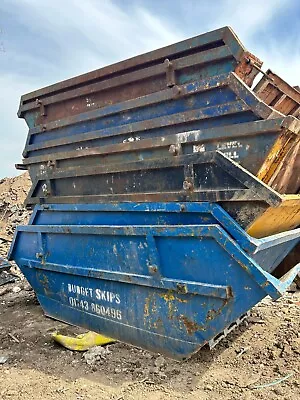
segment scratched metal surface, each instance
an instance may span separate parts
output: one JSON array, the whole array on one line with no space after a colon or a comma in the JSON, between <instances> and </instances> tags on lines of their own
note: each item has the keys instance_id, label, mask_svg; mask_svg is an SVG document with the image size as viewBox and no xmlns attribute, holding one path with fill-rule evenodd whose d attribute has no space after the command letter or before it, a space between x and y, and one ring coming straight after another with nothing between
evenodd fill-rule
<instances>
[{"instance_id":1,"label":"scratched metal surface","mask_svg":"<svg viewBox=\"0 0 300 400\"><path fill-rule=\"evenodd\" d=\"M24 117L30 127L67 117L79 114L89 109L96 109L111 104L156 92L168 87L193 81L205 79L211 76L234 71L244 80L246 84L251 85L258 72L255 66L259 68L262 64L260 60L246 51L233 31L228 26L183 41L91 72L50 86L22 96L19 111L19 116Z\"/></svg>"},{"instance_id":2,"label":"scratched metal surface","mask_svg":"<svg viewBox=\"0 0 300 400\"><path fill-rule=\"evenodd\" d=\"M300 194L300 141L297 145L292 147L285 158L282 161L276 173L272 175L272 178L269 183L274 189L280 193L296 193Z\"/></svg>"},{"instance_id":3,"label":"scratched metal surface","mask_svg":"<svg viewBox=\"0 0 300 400\"><path fill-rule=\"evenodd\" d=\"M46 168L66 168L73 166L112 162L122 162L131 160L158 157L168 153L170 146L182 146L181 152L205 151L218 149L238 161L253 173L257 172L279 138L283 141L281 160L299 138L300 123L292 117L285 118L281 115L259 101L247 87L234 74L213 77L209 81L196 82L177 89L180 94L174 93L174 89L108 107L56 122L44 130L40 127L29 130L24 152L23 168L28 168L32 179ZM285 142L290 143L286 148Z\"/></svg>"},{"instance_id":4,"label":"scratched metal surface","mask_svg":"<svg viewBox=\"0 0 300 400\"><path fill-rule=\"evenodd\" d=\"M35 204L51 203L67 204L121 202L181 202L196 201L217 202L245 229L250 229L253 236L262 237L292 229L300 224L300 196L284 196L279 194L246 170L220 152L206 152L188 155L129 163L82 167L73 169L49 172L36 181L29 192L26 201L27 206L31 207Z\"/></svg>"},{"instance_id":5,"label":"scratched metal surface","mask_svg":"<svg viewBox=\"0 0 300 400\"><path fill-rule=\"evenodd\" d=\"M237 242L239 246L249 254L256 262L261 261L262 268L266 271L271 272L275 269L280 261L293 249L300 239L300 228L261 239L257 239L252 237L244 231L228 213L219 205L215 203L190 203L139 203L97 204L82 204L70 205L60 204L38 205L34 208L29 225L78 225L82 226L93 225L118 226L163 225L188 225L211 224L219 224ZM296 262L290 265L290 267L295 266ZM268 251L268 257L265 256Z\"/></svg>"},{"instance_id":6,"label":"scratched metal surface","mask_svg":"<svg viewBox=\"0 0 300 400\"><path fill-rule=\"evenodd\" d=\"M219 223L201 224L195 225L155 225L125 226L31 225L17 228L9 258L15 260L33 287L46 314L54 318L92 330L131 344L177 359L185 359L227 327L267 295L277 298L281 296L298 272L300 266L294 266L285 282L276 279L257 264L237 243ZM265 238L262 260L267 260L277 242Z\"/></svg>"},{"instance_id":7,"label":"scratched metal surface","mask_svg":"<svg viewBox=\"0 0 300 400\"><path fill-rule=\"evenodd\" d=\"M274 110L273 100L268 100L262 90L250 90L254 78L260 70L261 62L254 56L247 52L230 28L226 27L77 77L22 96L19 112L19 116L25 118L30 128L25 146L23 164L17 164L20 169L28 168L32 181L47 169L65 169L70 167L139 160L167 156L169 148L173 156L179 151L183 153L202 151L221 150L267 183L278 175L276 186L288 188L293 177L286 183L278 172L284 161L290 162L290 155L299 142L299 127L293 118L285 121L281 127L262 125L265 119L282 117L288 110L276 107L282 114ZM281 85L289 86L277 76L268 72L264 77L265 82L279 78ZM296 89L283 90L284 102L291 91L298 93ZM296 168L293 175L298 175ZM143 144L135 142L144 140Z\"/></svg>"},{"instance_id":8,"label":"scratched metal surface","mask_svg":"<svg viewBox=\"0 0 300 400\"><path fill-rule=\"evenodd\" d=\"M29 130L29 134L25 149L25 154L43 149L42 143L46 142L44 146L49 147L54 144L59 146L71 143L72 136L78 142L80 138L75 135L89 133L92 140L106 136L114 136L107 128L124 128L117 136L121 136L123 140L132 137L135 131L140 132L154 129L162 126L166 127L180 123L174 118L180 114L184 114L188 122L197 121L198 123L210 126L210 118L230 116L232 114L252 114L244 117L244 121L241 116L233 116L233 121L242 122L266 118L273 112L267 105L263 106L255 96L235 74L223 74L199 81L163 90L159 92L91 111L84 112L76 116L61 119L47 125L34 127ZM64 140L68 139L68 143L60 143ZM58 142L46 143L54 140ZM194 114L197 109L199 114ZM132 132L128 130L132 126ZM140 121L140 125L135 124Z\"/></svg>"},{"instance_id":9,"label":"scratched metal surface","mask_svg":"<svg viewBox=\"0 0 300 400\"><path fill-rule=\"evenodd\" d=\"M218 150L230 158L239 163L251 173L256 174L261 171L259 178L269 184L269 179L275 177L276 168L281 168L283 162L293 165L288 155L299 146L299 133L286 127L285 119L274 119L257 122L240 124L222 128L198 130L150 139L139 140L134 142L109 145L87 149L77 150L65 153L48 154L44 156L25 159L32 181L44 177L48 170L50 173L74 167L113 164L135 161L148 160L155 158L170 158L182 155ZM285 180L289 183L288 188L292 187L290 175L298 170L290 167L291 173ZM295 193L294 191L280 190L281 193ZM281 189L287 185L280 184Z\"/></svg>"},{"instance_id":10,"label":"scratched metal surface","mask_svg":"<svg viewBox=\"0 0 300 400\"><path fill-rule=\"evenodd\" d=\"M271 206L278 206L282 201L282 197L220 152L206 152L158 160L142 161L131 163L85 167L67 170L49 172L35 182L25 202L30 206L36 203L99 203L125 201L145 202L150 201L203 201L220 202L233 217L245 228L267 208Z\"/></svg>"}]
</instances>

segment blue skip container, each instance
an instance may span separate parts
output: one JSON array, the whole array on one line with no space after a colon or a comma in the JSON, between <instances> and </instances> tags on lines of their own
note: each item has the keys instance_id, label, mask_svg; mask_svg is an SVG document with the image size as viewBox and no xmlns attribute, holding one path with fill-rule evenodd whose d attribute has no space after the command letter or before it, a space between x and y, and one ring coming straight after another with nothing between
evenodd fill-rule
<instances>
[{"instance_id":1,"label":"blue skip container","mask_svg":"<svg viewBox=\"0 0 300 400\"><path fill-rule=\"evenodd\" d=\"M268 294L275 299L279 298L289 286L300 269L300 265L295 266L280 280L273 277L270 273L299 241L300 229L286 232L261 239L251 238L218 204L202 203L125 203L121 204L77 205L52 205L36 206L29 226L18 226L8 257L16 262L36 292L39 301L46 315L114 338L179 360L186 359L207 343L212 345L256 304Z\"/></svg>"}]
</instances>

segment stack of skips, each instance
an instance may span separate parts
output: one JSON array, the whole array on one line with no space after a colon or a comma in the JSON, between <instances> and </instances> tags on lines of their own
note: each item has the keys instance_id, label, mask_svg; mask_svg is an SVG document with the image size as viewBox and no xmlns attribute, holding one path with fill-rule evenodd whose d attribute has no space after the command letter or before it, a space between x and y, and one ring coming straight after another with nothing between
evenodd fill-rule
<instances>
[{"instance_id":1,"label":"stack of skips","mask_svg":"<svg viewBox=\"0 0 300 400\"><path fill-rule=\"evenodd\" d=\"M262 73L260 60L247 51L230 28L226 27L53 85L22 96L18 116L26 120L29 130L20 169L28 169L33 184L26 201L28 207L35 207L28 226L18 226L9 255L19 266L35 290L42 307L47 315L177 359L187 358L207 342L212 347L242 320L249 310L265 296L281 297L299 271L299 258L292 266L288 258L300 239L299 154L300 120L300 92L270 71ZM285 258L285 273L273 272ZM253 83L261 72L262 80L252 89Z\"/></svg>"}]
</instances>

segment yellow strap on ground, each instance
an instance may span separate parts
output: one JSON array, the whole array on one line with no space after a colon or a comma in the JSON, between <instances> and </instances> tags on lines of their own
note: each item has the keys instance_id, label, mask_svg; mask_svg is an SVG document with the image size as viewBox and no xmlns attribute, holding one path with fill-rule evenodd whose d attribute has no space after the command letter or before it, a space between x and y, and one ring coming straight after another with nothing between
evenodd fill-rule
<instances>
[{"instance_id":1,"label":"yellow strap on ground","mask_svg":"<svg viewBox=\"0 0 300 400\"><path fill-rule=\"evenodd\" d=\"M84 334L81 334L75 337L71 337L59 334L58 332L52 333L52 338L58 343L70 350L79 351L85 351L92 347L105 345L111 343L115 342L116 340L90 331Z\"/></svg>"}]
</instances>

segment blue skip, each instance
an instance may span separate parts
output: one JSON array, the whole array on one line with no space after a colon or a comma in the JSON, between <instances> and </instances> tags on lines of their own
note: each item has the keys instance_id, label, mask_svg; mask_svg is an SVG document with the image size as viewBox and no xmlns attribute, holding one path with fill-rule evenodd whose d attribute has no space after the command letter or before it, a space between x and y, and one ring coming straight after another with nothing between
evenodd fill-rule
<instances>
[{"instance_id":1,"label":"blue skip","mask_svg":"<svg viewBox=\"0 0 300 400\"><path fill-rule=\"evenodd\" d=\"M218 204L202 203L127 203L121 204L77 205L53 205L37 206L28 226L18 226L8 259L15 260L36 292L39 302L48 316L101 333L110 337L177 359L186 359L207 343L211 343L268 294L276 300L284 293L300 270L300 265L295 266L280 281L270 274L300 238L300 229L287 232L261 239L251 238Z\"/></svg>"}]
</instances>

